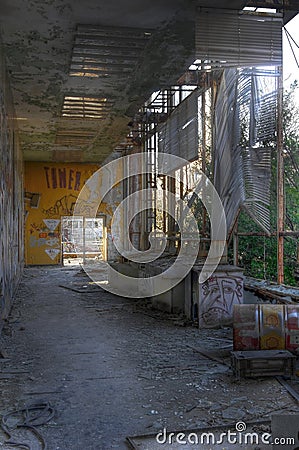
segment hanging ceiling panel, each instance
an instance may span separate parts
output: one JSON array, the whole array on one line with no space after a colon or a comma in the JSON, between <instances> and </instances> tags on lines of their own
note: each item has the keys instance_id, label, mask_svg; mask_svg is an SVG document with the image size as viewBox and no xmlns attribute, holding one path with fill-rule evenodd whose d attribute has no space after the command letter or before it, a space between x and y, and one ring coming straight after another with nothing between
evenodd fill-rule
<instances>
[{"instance_id":1,"label":"hanging ceiling panel","mask_svg":"<svg viewBox=\"0 0 299 450\"><path fill-rule=\"evenodd\" d=\"M232 10L217 10L208 8L199 10L196 22L196 58L204 62L203 65L214 67L231 67L235 66L239 67L263 65L282 65L282 33L283 19L281 13L273 14L249 13L244 11Z\"/></svg>"},{"instance_id":2,"label":"hanging ceiling panel","mask_svg":"<svg viewBox=\"0 0 299 450\"><path fill-rule=\"evenodd\" d=\"M198 101L199 91L196 90L177 106L164 124L159 126L159 151L161 152L173 154L189 161L192 161L198 158L199 142L198 119Z\"/></svg>"}]
</instances>

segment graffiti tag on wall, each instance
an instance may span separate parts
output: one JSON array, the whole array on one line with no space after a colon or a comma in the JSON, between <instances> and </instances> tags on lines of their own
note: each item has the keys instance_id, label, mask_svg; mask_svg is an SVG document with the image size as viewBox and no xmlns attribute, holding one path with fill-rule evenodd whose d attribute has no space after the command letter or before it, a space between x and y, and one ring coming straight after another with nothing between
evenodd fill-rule
<instances>
[{"instance_id":1,"label":"graffiti tag on wall","mask_svg":"<svg viewBox=\"0 0 299 450\"><path fill-rule=\"evenodd\" d=\"M43 209L42 212L45 215L50 218L52 217L64 215L72 215L75 203L76 203L77 197L71 194L64 196L56 201L53 206L47 209Z\"/></svg>"},{"instance_id":2,"label":"graffiti tag on wall","mask_svg":"<svg viewBox=\"0 0 299 450\"><path fill-rule=\"evenodd\" d=\"M232 274L228 275L222 273L218 274L217 273L200 286L199 315L199 326L206 327L213 326L231 322L233 317L233 305L243 303L243 278L240 276Z\"/></svg>"}]
</instances>

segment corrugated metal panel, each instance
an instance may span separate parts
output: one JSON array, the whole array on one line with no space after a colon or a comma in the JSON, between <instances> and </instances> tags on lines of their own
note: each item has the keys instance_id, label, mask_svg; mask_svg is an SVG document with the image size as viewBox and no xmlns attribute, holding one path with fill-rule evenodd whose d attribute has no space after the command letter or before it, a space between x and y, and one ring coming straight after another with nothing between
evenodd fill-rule
<instances>
[{"instance_id":1,"label":"corrugated metal panel","mask_svg":"<svg viewBox=\"0 0 299 450\"><path fill-rule=\"evenodd\" d=\"M257 141L274 140L276 137L277 108L277 92L271 92L271 93L264 95L260 100L259 110L257 120Z\"/></svg>"},{"instance_id":2,"label":"corrugated metal panel","mask_svg":"<svg viewBox=\"0 0 299 450\"><path fill-rule=\"evenodd\" d=\"M224 71L217 96L215 108L214 129L214 184L221 199L225 210L228 234L231 233L237 215L242 202L245 198L242 170L242 160L240 143L240 127L238 105L238 98L237 94L239 74L237 69L228 69Z\"/></svg>"},{"instance_id":3,"label":"corrugated metal panel","mask_svg":"<svg viewBox=\"0 0 299 450\"><path fill-rule=\"evenodd\" d=\"M235 10L227 10L201 9L198 14L196 25L196 58L213 67L230 67L235 66L239 67L263 65L281 65L282 61L282 17L279 13L274 16L264 15Z\"/></svg>"},{"instance_id":4,"label":"corrugated metal panel","mask_svg":"<svg viewBox=\"0 0 299 450\"><path fill-rule=\"evenodd\" d=\"M265 141L275 142L276 138L277 104L277 77L278 73L276 68L260 69L254 68L240 70L239 93L239 101L242 110L243 118L246 122L246 116L248 123L248 131L249 139L248 146L263 146Z\"/></svg>"},{"instance_id":5,"label":"corrugated metal panel","mask_svg":"<svg viewBox=\"0 0 299 450\"><path fill-rule=\"evenodd\" d=\"M270 214L269 210L270 198L271 161L271 148L247 148L243 150L243 172L245 185L246 199L244 203L244 206L253 219L267 232L270 232Z\"/></svg>"},{"instance_id":6,"label":"corrugated metal panel","mask_svg":"<svg viewBox=\"0 0 299 450\"><path fill-rule=\"evenodd\" d=\"M256 223L266 232L270 234L270 212L271 148L270 144L275 143L276 124L275 120L276 100L276 86L275 71L269 72L254 68L245 70L226 69L223 74L216 100L214 123L214 184L224 205L229 235L232 230L239 208L243 205ZM264 92L265 87L268 91Z\"/></svg>"},{"instance_id":7,"label":"corrugated metal panel","mask_svg":"<svg viewBox=\"0 0 299 450\"><path fill-rule=\"evenodd\" d=\"M159 151L161 152L173 154L189 161L192 161L198 158L198 148L199 144L198 127L198 99L199 91L195 91L176 107L166 122L158 127L159 135Z\"/></svg>"},{"instance_id":8,"label":"corrugated metal panel","mask_svg":"<svg viewBox=\"0 0 299 450\"><path fill-rule=\"evenodd\" d=\"M277 79L277 73L276 69L261 69L253 68L240 70L239 93L239 97L242 125L244 134L242 143L244 148L242 153L243 169L243 174L245 186L245 195L246 199L244 205L247 211L258 225L266 232L270 234L270 212L269 208L270 202L271 162L271 144L275 144L276 140Z\"/></svg>"}]
</instances>

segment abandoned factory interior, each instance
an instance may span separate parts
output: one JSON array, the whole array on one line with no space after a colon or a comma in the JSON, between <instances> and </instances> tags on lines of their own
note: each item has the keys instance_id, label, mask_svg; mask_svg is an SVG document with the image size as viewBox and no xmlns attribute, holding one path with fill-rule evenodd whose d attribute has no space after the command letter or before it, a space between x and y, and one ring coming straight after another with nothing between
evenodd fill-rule
<instances>
[{"instance_id":1,"label":"abandoned factory interior","mask_svg":"<svg viewBox=\"0 0 299 450\"><path fill-rule=\"evenodd\" d=\"M0 439L0 448L38 450L182 449L257 450L299 449L299 239L299 0L112 0L107 3L100 0L0 0Z\"/></svg>"}]
</instances>

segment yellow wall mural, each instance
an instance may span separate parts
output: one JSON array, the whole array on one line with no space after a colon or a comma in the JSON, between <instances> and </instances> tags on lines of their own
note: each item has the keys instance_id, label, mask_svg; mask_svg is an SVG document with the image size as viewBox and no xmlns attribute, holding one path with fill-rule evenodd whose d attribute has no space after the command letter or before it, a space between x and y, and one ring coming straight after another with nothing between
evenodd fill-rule
<instances>
[{"instance_id":1,"label":"yellow wall mural","mask_svg":"<svg viewBox=\"0 0 299 450\"><path fill-rule=\"evenodd\" d=\"M62 256L61 253L61 216L72 216L74 206L80 191L88 179L100 166L94 164L26 162L25 165L25 203L26 213L25 234L26 264L33 265L60 264Z\"/></svg>"}]
</instances>

